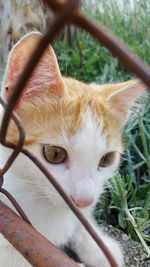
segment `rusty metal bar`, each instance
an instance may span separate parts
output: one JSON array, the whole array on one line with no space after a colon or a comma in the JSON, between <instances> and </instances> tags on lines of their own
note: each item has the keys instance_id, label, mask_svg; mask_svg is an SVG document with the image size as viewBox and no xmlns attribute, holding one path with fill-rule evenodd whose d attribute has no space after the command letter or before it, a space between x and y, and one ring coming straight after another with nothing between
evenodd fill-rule
<instances>
[{"instance_id":1,"label":"rusty metal bar","mask_svg":"<svg viewBox=\"0 0 150 267\"><path fill-rule=\"evenodd\" d=\"M0 185L0 193L1 193L7 197L7 198L12 204L15 208L17 212L21 215L22 219L27 222L27 223L31 225L31 223L29 219L22 209L21 207L11 194L6 190L3 188L2 189L2 185Z\"/></svg>"},{"instance_id":2,"label":"rusty metal bar","mask_svg":"<svg viewBox=\"0 0 150 267\"><path fill-rule=\"evenodd\" d=\"M28 224L23 220L13 211L8 207L0 200L0 231L7 239L26 259L32 266L39 267L77 267L78 265L49 241L36 231L33 227Z\"/></svg>"}]
</instances>

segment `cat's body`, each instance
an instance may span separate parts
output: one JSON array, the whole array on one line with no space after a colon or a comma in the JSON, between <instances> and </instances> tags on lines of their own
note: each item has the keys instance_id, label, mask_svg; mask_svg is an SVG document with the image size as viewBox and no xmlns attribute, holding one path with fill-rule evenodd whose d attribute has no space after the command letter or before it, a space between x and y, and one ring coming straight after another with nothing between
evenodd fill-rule
<instances>
[{"instance_id":1,"label":"cat's body","mask_svg":"<svg viewBox=\"0 0 150 267\"><path fill-rule=\"evenodd\" d=\"M16 107L16 111L20 117L24 125L26 132L25 146L42 161L45 166L56 178L94 226L97 232L100 232L92 217L92 213L93 207L103 190L104 183L110 178L117 167L122 149L121 135L120 130L127 118L128 111L137 96L144 87L140 82L128 82L115 85L100 86L92 84L88 85L70 78L62 78L58 68L56 59L51 49L47 49L44 55L26 87L23 95ZM103 254L80 224L78 220L47 180L44 176L30 160L23 155L19 155L11 168L5 176L4 186L17 200L37 230L58 246L62 246L70 242L72 247L84 263L93 267L109 267L110 265ZM21 70L28 59L32 50L37 42L41 37L39 34L33 33L21 40L12 51L9 58L3 89L2 96L7 100L14 89L13 86ZM0 235L0 267L25 267L30 266L8 242ZM105 243L109 247L120 267L123 266L122 254L119 246L116 241L100 233ZM7 137L9 141L16 143L18 134L15 125L11 123ZM12 150L0 146L0 167L2 167Z\"/></svg>"}]
</instances>

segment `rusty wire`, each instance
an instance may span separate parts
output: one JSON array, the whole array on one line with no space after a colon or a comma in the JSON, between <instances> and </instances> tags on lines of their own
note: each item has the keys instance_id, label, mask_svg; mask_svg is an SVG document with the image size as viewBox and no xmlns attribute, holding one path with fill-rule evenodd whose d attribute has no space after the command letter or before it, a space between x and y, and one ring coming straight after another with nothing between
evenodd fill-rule
<instances>
[{"instance_id":1,"label":"rusty wire","mask_svg":"<svg viewBox=\"0 0 150 267\"><path fill-rule=\"evenodd\" d=\"M109 49L113 54L117 56L126 67L137 75L150 87L150 68L145 64L134 54L128 49L107 29L103 26L97 24L86 17L78 9L80 2L76 0L68 1L64 4L60 4L60 2L54 1L43 0L54 12L59 13L47 34L43 36L32 55L23 72L16 84L15 89L6 106L2 99L0 99L1 104L5 107L5 109L0 132L0 141L3 145L13 149L13 152L0 172L0 192L3 192L11 201L22 218L29 223L29 220L10 194L2 188L5 173L10 167L17 156L21 152L31 159L40 169L61 195L66 202L102 250L108 259L112 267L117 267L118 265L108 249L100 238L74 203L55 179L45 168L39 160L27 150L23 147L25 136L23 125L17 116L13 111L16 103L20 97L26 84L39 60L49 43L53 41L59 31L68 21L81 28L89 32L95 38ZM19 245L16 246L15 231L17 230L13 227L12 231L14 235L14 238L8 233L6 225L9 218L13 219L17 228L23 223L27 230L35 233L34 239L36 242L41 235L39 234L32 228L20 219L18 223L18 217L5 205L0 200L0 231L22 254L33 266L50 266L48 267L57 266L75 266L77 265L61 253L48 241L43 241L48 243L44 246L46 253L55 253L57 259L59 260L51 263L50 258L44 258L46 254L43 256L40 252L40 264L37 263L35 241L32 247L33 256L29 253L25 254L25 241L28 244L32 241L30 236L23 242L23 246ZM18 144L16 145L6 142L7 131L11 116L18 128L19 134ZM20 231L22 236L26 235L23 226ZM38 249L42 251L42 240L39 245ZM68 265L64 265L66 260ZM63 258L65 262L61 262ZM43 240L47 240L44 237Z\"/></svg>"},{"instance_id":2,"label":"rusty wire","mask_svg":"<svg viewBox=\"0 0 150 267\"><path fill-rule=\"evenodd\" d=\"M126 68L137 75L146 84L150 87L150 67L145 63L135 54L128 48L107 28L99 23L99 24L91 20L78 10L72 15L69 22L80 28L88 32L99 42L107 48L111 52L113 56L117 56L120 61L124 64ZM61 10L65 7L63 3L58 3L57 1L53 0L49 1L45 0L43 0L53 11L57 13L62 11Z\"/></svg>"}]
</instances>

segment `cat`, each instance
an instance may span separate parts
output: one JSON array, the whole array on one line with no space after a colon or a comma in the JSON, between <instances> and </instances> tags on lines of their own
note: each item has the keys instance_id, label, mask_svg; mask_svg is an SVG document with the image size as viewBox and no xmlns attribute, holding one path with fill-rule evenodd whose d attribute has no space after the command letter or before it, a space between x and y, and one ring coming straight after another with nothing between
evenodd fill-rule
<instances>
[{"instance_id":1,"label":"cat","mask_svg":"<svg viewBox=\"0 0 150 267\"><path fill-rule=\"evenodd\" d=\"M48 47L44 53L27 84L21 97L16 105L15 110L23 122L26 133L25 147L37 156L44 165L56 178L93 226L103 239L118 263L119 267L124 267L123 254L119 244L113 239L104 234L96 224L92 215L93 208L98 200L99 196L103 191L104 185L116 170L119 164L120 156L122 149L121 130L128 118L130 109L133 105L135 100L141 93L145 89L145 85L139 80L130 81L114 84L99 85L93 84L86 84L75 79L62 77L60 72L55 54L52 48ZM83 263L93 267L111 267L103 253L82 226L64 201L37 167L24 155L20 154L9 171L5 175L4 187L12 194L19 203L36 229L57 246L61 246L69 243L71 247L77 254ZM8 62L1 92L2 98L7 101L14 90L14 86L21 72L42 35L36 32L32 32L23 37L12 49L9 55ZM0 267L25 267L32 266L0 235ZM11 121L6 139L16 144L18 136L18 132L16 126ZM1 145L0 150L0 167L2 167L12 150Z\"/></svg>"}]
</instances>

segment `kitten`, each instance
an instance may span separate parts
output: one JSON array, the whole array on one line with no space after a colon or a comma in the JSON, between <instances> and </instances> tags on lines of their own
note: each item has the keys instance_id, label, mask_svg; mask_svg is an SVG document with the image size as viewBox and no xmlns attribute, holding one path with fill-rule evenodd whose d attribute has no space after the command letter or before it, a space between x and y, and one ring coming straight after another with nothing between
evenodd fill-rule
<instances>
[{"instance_id":1,"label":"kitten","mask_svg":"<svg viewBox=\"0 0 150 267\"><path fill-rule=\"evenodd\" d=\"M111 84L99 86L94 84L88 85L71 78L65 78L61 76L55 55L51 47L48 47L34 71L26 86L22 96L17 103L15 110L20 117L24 125L26 133L25 146L28 150L35 154L45 166L56 178L95 228L111 251L120 267L123 267L123 259L121 250L119 244L114 240L103 233L96 224L92 216L92 211L94 206L103 190L104 184L112 175L118 166L120 155L122 151L121 129L127 120L129 111L134 102L137 97L145 87L140 81L130 81L117 84ZM95 267L110 267L108 261L92 239L79 222L67 205L37 167L27 158L21 153L5 176L4 187L14 196L30 219L35 228L56 245L61 246L69 242L83 263ZM7 101L14 90L14 85L37 43L42 36L38 33L30 33L20 40L14 47L10 53L2 90L2 97ZM0 267L26 267L31 265L0 235ZM11 122L8 133L7 140L16 143L18 136L18 132L13 122ZM0 146L0 166L1 168L12 151L10 149Z\"/></svg>"}]
</instances>

